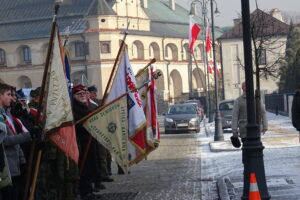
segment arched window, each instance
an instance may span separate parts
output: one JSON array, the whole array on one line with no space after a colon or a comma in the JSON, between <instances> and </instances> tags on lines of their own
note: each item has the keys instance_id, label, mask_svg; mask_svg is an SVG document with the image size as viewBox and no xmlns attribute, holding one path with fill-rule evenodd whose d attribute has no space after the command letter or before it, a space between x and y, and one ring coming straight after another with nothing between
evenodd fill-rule
<instances>
[{"instance_id":1,"label":"arched window","mask_svg":"<svg viewBox=\"0 0 300 200\"><path fill-rule=\"evenodd\" d=\"M2 49L0 49L0 66L5 66L6 64L6 55L4 50Z\"/></svg>"},{"instance_id":2,"label":"arched window","mask_svg":"<svg viewBox=\"0 0 300 200\"><path fill-rule=\"evenodd\" d=\"M18 84L19 88L32 88L32 84L30 78L26 76L20 76L18 79Z\"/></svg>"},{"instance_id":3,"label":"arched window","mask_svg":"<svg viewBox=\"0 0 300 200\"><path fill-rule=\"evenodd\" d=\"M190 57L189 53L190 49L189 51L189 43L188 45L187 43L183 45L184 56L183 59L185 60L189 60L189 55Z\"/></svg>"},{"instance_id":4,"label":"arched window","mask_svg":"<svg viewBox=\"0 0 300 200\"><path fill-rule=\"evenodd\" d=\"M149 54L150 58L154 58L153 57L157 60L160 60L160 50L159 46L156 42L152 42L149 47Z\"/></svg>"},{"instance_id":5,"label":"arched window","mask_svg":"<svg viewBox=\"0 0 300 200\"><path fill-rule=\"evenodd\" d=\"M144 47L142 42L140 41L134 41L132 47L132 53L133 59L144 60Z\"/></svg>"},{"instance_id":6,"label":"arched window","mask_svg":"<svg viewBox=\"0 0 300 200\"><path fill-rule=\"evenodd\" d=\"M31 51L30 47L26 46L23 46L22 48L22 52L24 64L31 64L32 59L31 55Z\"/></svg>"},{"instance_id":7,"label":"arched window","mask_svg":"<svg viewBox=\"0 0 300 200\"><path fill-rule=\"evenodd\" d=\"M165 50L165 56L167 60L172 60L177 61L178 59L178 49L176 45L172 43L170 43L166 45Z\"/></svg>"}]
</instances>

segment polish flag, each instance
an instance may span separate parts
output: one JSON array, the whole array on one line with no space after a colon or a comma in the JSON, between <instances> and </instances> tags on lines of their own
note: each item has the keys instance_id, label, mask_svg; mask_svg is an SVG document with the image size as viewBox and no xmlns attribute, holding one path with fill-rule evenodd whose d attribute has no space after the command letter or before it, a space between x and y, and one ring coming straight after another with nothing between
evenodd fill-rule
<instances>
[{"instance_id":1,"label":"polish flag","mask_svg":"<svg viewBox=\"0 0 300 200\"><path fill-rule=\"evenodd\" d=\"M211 41L210 32L211 32L209 27L207 27L206 30L206 52L209 52L211 49Z\"/></svg>"},{"instance_id":2,"label":"polish flag","mask_svg":"<svg viewBox=\"0 0 300 200\"><path fill-rule=\"evenodd\" d=\"M208 72L211 74L213 74L214 70L214 61L211 61L209 66L208 67ZM217 62L217 66L215 67L217 67L217 71L216 72L219 79L221 77L220 68L220 63Z\"/></svg>"},{"instance_id":3,"label":"polish flag","mask_svg":"<svg viewBox=\"0 0 300 200\"><path fill-rule=\"evenodd\" d=\"M191 15L190 16L189 32L189 48L191 51L192 52L193 52L193 48L194 44L197 39L198 35L199 34L201 30L200 28L193 19Z\"/></svg>"}]
</instances>

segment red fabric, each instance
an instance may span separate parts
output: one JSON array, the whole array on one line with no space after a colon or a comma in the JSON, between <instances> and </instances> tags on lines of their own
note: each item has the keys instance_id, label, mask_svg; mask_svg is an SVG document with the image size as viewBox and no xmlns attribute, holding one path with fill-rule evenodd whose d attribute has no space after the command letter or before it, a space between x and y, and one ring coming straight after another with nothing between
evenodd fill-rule
<instances>
[{"instance_id":1,"label":"red fabric","mask_svg":"<svg viewBox=\"0 0 300 200\"><path fill-rule=\"evenodd\" d=\"M198 35L201 30L199 26L197 24L193 24L191 27L190 34L190 38L191 36L190 41L189 48L192 52L194 51L193 47L195 42L197 39Z\"/></svg>"},{"instance_id":2,"label":"red fabric","mask_svg":"<svg viewBox=\"0 0 300 200\"><path fill-rule=\"evenodd\" d=\"M150 91L151 111L152 129L155 134L157 140L160 140L160 136L159 127L157 120L157 113L155 97L155 87L154 74L153 67L151 67L151 80Z\"/></svg>"},{"instance_id":3,"label":"red fabric","mask_svg":"<svg viewBox=\"0 0 300 200\"><path fill-rule=\"evenodd\" d=\"M146 150L146 146L145 131L143 128L142 130L141 130L137 132L136 133L133 137L130 137L130 139L135 145L136 146L141 150L144 151Z\"/></svg>"},{"instance_id":4,"label":"red fabric","mask_svg":"<svg viewBox=\"0 0 300 200\"><path fill-rule=\"evenodd\" d=\"M85 91L88 89L83 85L80 84L75 86L72 88L72 93L74 94L78 92L84 90Z\"/></svg>"},{"instance_id":5,"label":"red fabric","mask_svg":"<svg viewBox=\"0 0 300 200\"><path fill-rule=\"evenodd\" d=\"M62 151L66 153L67 157L68 156L75 161L76 164L78 164L79 154L76 138L75 129L74 125L69 125L71 126L62 127L58 129L55 133L51 133L49 136L50 140L52 140Z\"/></svg>"},{"instance_id":6,"label":"red fabric","mask_svg":"<svg viewBox=\"0 0 300 200\"><path fill-rule=\"evenodd\" d=\"M210 30L211 29L207 28L206 39L206 52L209 52L211 49L211 43Z\"/></svg>"}]
</instances>

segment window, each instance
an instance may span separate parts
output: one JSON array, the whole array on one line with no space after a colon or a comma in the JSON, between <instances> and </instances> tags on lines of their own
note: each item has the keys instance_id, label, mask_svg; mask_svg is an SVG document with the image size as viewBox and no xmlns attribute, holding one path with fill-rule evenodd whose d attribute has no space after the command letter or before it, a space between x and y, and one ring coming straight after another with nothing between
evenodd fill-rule
<instances>
[{"instance_id":1,"label":"window","mask_svg":"<svg viewBox=\"0 0 300 200\"><path fill-rule=\"evenodd\" d=\"M261 65L266 65L266 49L258 49L257 52L258 60L258 64Z\"/></svg>"},{"instance_id":2,"label":"window","mask_svg":"<svg viewBox=\"0 0 300 200\"><path fill-rule=\"evenodd\" d=\"M81 57L85 56L85 43L80 41L81 42L75 42L75 57Z\"/></svg>"},{"instance_id":3,"label":"window","mask_svg":"<svg viewBox=\"0 0 300 200\"><path fill-rule=\"evenodd\" d=\"M111 53L110 42L111 41L101 41L100 43L101 53Z\"/></svg>"},{"instance_id":4,"label":"window","mask_svg":"<svg viewBox=\"0 0 300 200\"><path fill-rule=\"evenodd\" d=\"M32 59L31 56L31 51L29 47L28 46L24 46L23 49L23 60L26 64L30 64Z\"/></svg>"},{"instance_id":5,"label":"window","mask_svg":"<svg viewBox=\"0 0 300 200\"><path fill-rule=\"evenodd\" d=\"M1 66L5 65L6 61L5 55L5 51L2 49L0 49L0 66Z\"/></svg>"}]
</instances>

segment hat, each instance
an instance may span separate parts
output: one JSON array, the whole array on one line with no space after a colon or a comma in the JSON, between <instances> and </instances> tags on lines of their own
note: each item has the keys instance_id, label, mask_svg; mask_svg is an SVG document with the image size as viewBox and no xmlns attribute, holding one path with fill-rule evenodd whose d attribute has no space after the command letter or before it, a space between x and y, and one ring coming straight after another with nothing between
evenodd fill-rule
<instances>
[{"instance_id":1,"label":"hat","mask_svg":"<svg viewBox=\"0 0 300 200\"><path fill-rule=\"evenodd\" d=\"M232 136L230 137L232 145L236 148L240 148L241 147L241 143L238 137Z\"/></svg>"},{"instance_id":2,"label":"hat","mask_svg":"<svg viewBox=\"0 0 300 200\"><path fill-rule=\"evenodd\" d=\"M97 89L94 85L89 87L88 86L88 91L92 93L97 93Z\"/></svg>"},{"instance_id":3,"label":"hat","mask_svg":"<svg viewBox=\"0 0 300 200\"><path fill-rule=\"evenodd\" d=\"M41 88L42 87L38 87L35 89L30 91L30 95L32 98L40 96Z\"/></svg>"},{"instance_id":4,"label":"hat","mask_svg":"<svg viewBox=\"0 0 300 200\"><path fill-rule=\"evenodd\" d=\"M20 89L16 91L16 95L18 100L26 100L26 97L22 90L23 89Z\"/></svg>"},{"instance_id":5,"label":"hat","mask_svg":"<svg viewBox=\"0 0 300 200\"><path fill-rule=\"evenodd\" d=\"M75 94L80 91L87 91L87 88L83 85L80 84L75 86L72 88L72 94Z\"/></svg>"}]
</instances>

